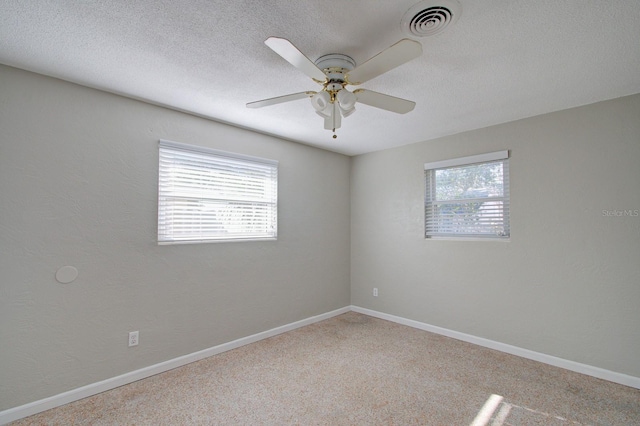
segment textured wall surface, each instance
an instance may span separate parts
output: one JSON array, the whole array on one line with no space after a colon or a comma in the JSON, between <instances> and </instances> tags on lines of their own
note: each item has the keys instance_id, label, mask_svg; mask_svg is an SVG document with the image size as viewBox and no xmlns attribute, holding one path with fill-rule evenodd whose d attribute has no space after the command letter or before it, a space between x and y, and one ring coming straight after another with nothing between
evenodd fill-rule
<instances>
[{"instance_id":1,"label":"textured wall surface","mask_svg":"<svg viewBox=\"0 0 640 426\"><path fill-rule=\"evenodd\" d=\"M106 93L0 65L0 405L0 411L180 356L349 305L349 157L273 138ZM279 236L278 241L159 246L156 242L158 142L160 138L279 160ZM64 265L76 266L80 274L74 282L62 285L55 280L55 272ZM140 330L140 346L127 348L127 334L133 330Z\"/></svg>"},{"instance_id":2,"label":"textured wall surface","mask_svg":"<svg viewBox=\"0 0 640 426\"><path fill-rule=\"evenodd\" d=\"M407 146L355 157L352 164L352 304L633 376L640 376L640 219L640 94ZM511 213L511 238L509 242L424 240L424 163L505 149L510 149ZM373 287L379 288L379 297L372 297Z\"/></svg>"},{"instance_id":3,"label":"textured wall surface","mask_svg":"<svg viewBox=\"0 0 640 426\"><path fill-rule=\"evenodd\" d=\"M273 138L16 69L0 66L0 411L348 305L348 303L630 375L640 376L640 309L640 217L617 213L640 209L640 95L633 96L353 158ZM156 242L157 186L157 141L161 138L279 160L279 239L273 242L157 246ZM512 236L510 242L435 241L423 239L423 163L503 149L511 150ZM54 273L65 264L78 268L78 278L70 284L58 284ZM140 346L127 348L127 332L140 330ZM372 297L372 287L379 288L379 298Z\"/></svg>"}]
</instances>

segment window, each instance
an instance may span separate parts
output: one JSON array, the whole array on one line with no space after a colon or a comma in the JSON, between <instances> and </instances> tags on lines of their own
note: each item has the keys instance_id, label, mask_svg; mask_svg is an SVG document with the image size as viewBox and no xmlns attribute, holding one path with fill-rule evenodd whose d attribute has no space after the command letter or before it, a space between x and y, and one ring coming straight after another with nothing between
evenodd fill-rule
<instances>
[{"instance_id":1,"label":"window","mask_svg":"<svg viewBox=\"0 0 640 426\"><path fill-rule=\"evenodd\" d=\"M277 238L277 179L278 165L277 161L253 157L161 140L159 146L158 243L164 244L251 240L273 240Z\"/></svg>"},{"instance_id":2,"label":"window","mask_svg":"<svg viewBox=\"0 0 640 426\"><path fill-rule=\"evenodd\" d=\"M510 236L509 215L509 183L508 150L425 164L426 187L425 204L425 238L442 237L460 237L505 239Z\"/></svg>"}]
</instances>

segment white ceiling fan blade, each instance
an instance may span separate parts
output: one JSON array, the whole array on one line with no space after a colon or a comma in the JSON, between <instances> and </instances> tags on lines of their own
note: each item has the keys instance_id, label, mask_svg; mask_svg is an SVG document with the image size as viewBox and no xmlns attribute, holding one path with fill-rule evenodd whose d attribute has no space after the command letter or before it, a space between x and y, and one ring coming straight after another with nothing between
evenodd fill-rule
<instances>
[{"instance_id":1,"label":"white ceiling fan blade","mask_svg":"<svg viewBox=\"0 0 640 426\"><path fill-rule=\"evenodd\" d=\"M310 97L316 93L312 91L308 91L306 92L302 92L281 96L262 100L248 103L245 105L249 108L259 108L286 102L293 101L305 98Z\"/></svg>"},{"instance_id":2,"label":"white ceiling fan blade","mask_svg":"<svg viewBox=\"0 0 640 426\"><path fill-rule=\"evenodd\" d=\"M364 104L396 113L403 114L407 113L413 110L415 106L415 102L399 98L373 91L362 89L358 89L353 92L356 95L358 102Z\"/></svg>"},{"instance_id":3,"label":"white ceiling fan blade","mask_svg":"<svg viewBox=\"0 0 640 426\"><path fill-rule=\"evenodd\" d=\"M321 83L326 80L326 76L323 71L318 68L313 62L302 53L287 39L275 37L269 37L265 42L265 44L287 61L313 79Z\"/></svg>"},{"instance_id":4,"label":"white ceiling fan blade","mask_svg":"<svg viewBox=\"0 0 640 426\"><path fill-rule=\"evenodd\" d=\"M420 43L416 41L408 39L403 39L393 45L347 73L347 79L350 84L354 85L361 84L374 78L415 58L419 57L422 53L422 47Z\"/></svg>"}]
</instances>

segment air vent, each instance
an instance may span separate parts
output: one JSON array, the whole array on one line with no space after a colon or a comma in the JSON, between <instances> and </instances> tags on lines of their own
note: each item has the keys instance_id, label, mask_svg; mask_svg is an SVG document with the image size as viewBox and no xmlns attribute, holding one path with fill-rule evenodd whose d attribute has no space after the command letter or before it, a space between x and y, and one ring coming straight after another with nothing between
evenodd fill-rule
<instances>
[{"instance_id":1,"label":"air vent","mask_svg":"<svg viewBox=\"0 0 640 426\"><path fill-rule=\"evenodd\" d=\"M409 9L405 14L402 19L401 25L404 32L410 36L419 37L425 37L434 35L442 32L456 21L459 17L461 13L461 6L456 0L428 0L416 4Z\"/></svg>"}]
</instances>

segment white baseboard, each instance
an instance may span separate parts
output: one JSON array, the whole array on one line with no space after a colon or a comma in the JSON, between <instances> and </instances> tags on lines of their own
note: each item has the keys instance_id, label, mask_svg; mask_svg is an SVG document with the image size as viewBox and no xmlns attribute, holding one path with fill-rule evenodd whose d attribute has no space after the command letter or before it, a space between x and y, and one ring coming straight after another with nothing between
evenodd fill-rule
<instances>
[{"instance_id":1,"label":"white baseboard","mask_svg":"<svg viewBox=\"0 0 640 426\"><path fill-rule=\"evenodd\" d=\"M347 312L352 311L445 336L536 361L595 377L635 388L640 389L640 378L595 367L471 335L384 313L352 305L282 326L160 363L75 389L56 395L20 406L5 410L0 412L0 426L4 424L112 389L221 353L336 316Z\"/></svg>"},{"instance_id":2,"label":"white baseboard","mask_svg":"<svg viewBox=\"0 0 640 426\"><path fill-rule=\"evenodd\" d=\"M632 376L576 362L502 343L495 341L459 332L396 316L352 305L350 310L360 313L404 325L442 335L481 346L540 362L572 371L602 379L635 388L640 389L640 377Z\"/></svg>"},{"instance_id":3,"label":"white baseboard","mask_svg":"<svg viewBox=\"0 0 640 426\"><path fill-rule=\"evenodd\" d=\"M4 424L91 396L108 390L140 380L196 361L249 344L286 332L330 318L350 311L352 309L348 306L329 312L308 318L236 340L176 358L85 386L20 406L5 410L0 412L0 426Z\"/></svg>"}]
</instances>

